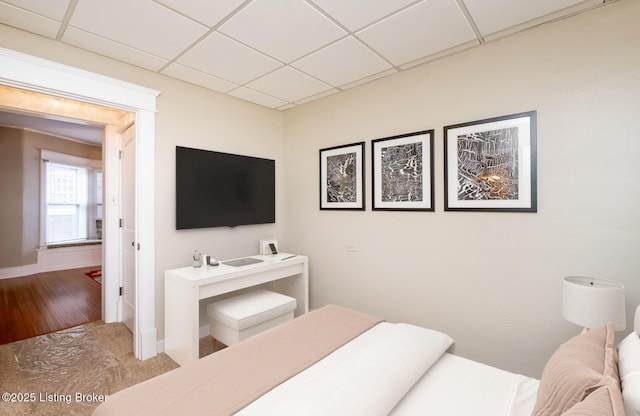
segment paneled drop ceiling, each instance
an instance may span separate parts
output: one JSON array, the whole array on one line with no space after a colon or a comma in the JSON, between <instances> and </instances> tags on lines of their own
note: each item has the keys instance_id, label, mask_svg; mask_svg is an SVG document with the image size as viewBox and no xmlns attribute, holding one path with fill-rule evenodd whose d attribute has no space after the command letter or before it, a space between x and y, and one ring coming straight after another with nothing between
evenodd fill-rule
<instances>
[{"instance_id":1,"label":"paneled drop ceiling","mask_svg":"<svg viewBox=\"0 0 640 416\"><path fill-rule=\"evenodd\" d=\"M283 110L359 85L468 48L480 46L485 43L540 24L567 17L616 0L229 0L0 0L0 23L85 49L159 73L271 108Z\"/></svg>"}]
</instances>

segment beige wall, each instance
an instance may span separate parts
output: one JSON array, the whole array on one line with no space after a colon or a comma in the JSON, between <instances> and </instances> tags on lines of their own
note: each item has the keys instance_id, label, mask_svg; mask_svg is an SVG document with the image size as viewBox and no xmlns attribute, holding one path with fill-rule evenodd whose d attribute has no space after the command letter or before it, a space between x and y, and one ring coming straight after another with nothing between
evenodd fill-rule
<instances>
[{"instance_id":1,"label":"beige wall","mask_svg":"<svg viewBox=\"0 0 640 416\"><path fill-rule=\"evenodd\" d=\"M40 152L43 149L90 159L102 160L102 150L100 146L87 145L31 131L0 126L0 152L6 161L0 165L0 171L3 178L2 195L0 202L0 211L3 233L3 249L0 255L0 269L37 263L37 249L39 245L40 229Z\"/></svg>"},{"instance_id":2,"label":"beige wall","mask_svg":"<svg viewBox=\"0 0 640 416\"><path fill-rule=\"evenodd\" d=\"M3 236L0 240L0 267L22 266L22 204L23 186L22 163L22 131L0 126L0 228Z\"/></svg>"},{"instance_id":3,"label":"beige wall","mask_svg":"<svg viewBox=\"0 0 640 416\"><path fill-rule=\"evenodd\" d=\"M640 299L640 184L637 177L640 158L640 1L624 0L578 16L524 32L286 112L284 116L286 210L287 226L284 237L288 245L310 257L311 307L333 302L379 315L391 321L406 321L443 330L456 338L455 353L532 376L539 376L550 353L562 342L580 330L561 318L561 278L574 274L621 280L627 287L628 319ZM531 110L538 111L538 213L499 213L443 212L443 126ZM435 128L435 178L436 212L371 212L371 139ZM366 144L366 212L319 211L318 149L365 140ZM357 246L358 252L347 252L348 246Z\"/></svg>"}]
</instances>

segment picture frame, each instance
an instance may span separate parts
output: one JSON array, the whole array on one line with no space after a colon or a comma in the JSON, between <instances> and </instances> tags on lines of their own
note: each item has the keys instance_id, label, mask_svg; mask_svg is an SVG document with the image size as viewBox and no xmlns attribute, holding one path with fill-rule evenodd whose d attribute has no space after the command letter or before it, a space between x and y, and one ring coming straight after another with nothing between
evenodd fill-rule
<instances>
[{"instance_id":1,"label":"picture frame","mask_svg":"<svg viewBox=\"0 0 640 416\"><path fill-rule=\"evenodd\" d=\"M434 130L432 129L372 140L371 146L372 150L372 202L373 210L421 211L434 211L434 169L433 160Z\"/></svg>"},{"instance_id":2,"label":"picture frame","mask_svg":"<svg viewBox=\"0 0 640 416\"><path fill-rule=\"evenodd\" d=\"M452 125L444 127L444 165L445 211L530 212L537 212L537 111L530 111L498 117Z\"/></svg>"},{"instance_id":3,"label":"picture frame","mask_svg":"<svg viewBox=\"0 0 640 416\"><path fill-rule=\"evenodd\" d=\"M364 161L365 143L363 142L348 144L319 150L320 166L320 210L365 210L364 176L365 172Z\"/></svg>"}]
</instances>

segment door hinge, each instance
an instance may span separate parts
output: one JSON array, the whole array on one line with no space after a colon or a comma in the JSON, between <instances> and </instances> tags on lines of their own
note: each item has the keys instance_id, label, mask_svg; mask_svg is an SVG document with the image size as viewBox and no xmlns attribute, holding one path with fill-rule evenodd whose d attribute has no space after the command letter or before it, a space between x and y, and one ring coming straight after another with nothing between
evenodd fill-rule
<instances>
[{"instance_id":1,"label":"door hinge","mask_svg":"<svg viewBox=\"0 0 640 416\"><path fill-rule=\"evenodd\" d=\"M119 220L119 228L123 228L124 222L124 221L121 217Z\"/></svg>"},{"instance_id":2,"label":"door hinge","mask_svg":"<svg viewBox=\"0 0 640 416\"><path fill-rule=\"evenodd\" d=\"M123 287L119 287L119 296L123 296L124 292L124 288Z\"/></svg>"},{"instance_id":3,"label":"door hinge","mask_svg":"<svg viewBox=\"0 0 640 416\"><path fill-rule=\"evenodd\" d=\"M122 150L119 150L119 152L118 156L121 161L122 159L123 154Z\"/></svg>"}]
</instances>

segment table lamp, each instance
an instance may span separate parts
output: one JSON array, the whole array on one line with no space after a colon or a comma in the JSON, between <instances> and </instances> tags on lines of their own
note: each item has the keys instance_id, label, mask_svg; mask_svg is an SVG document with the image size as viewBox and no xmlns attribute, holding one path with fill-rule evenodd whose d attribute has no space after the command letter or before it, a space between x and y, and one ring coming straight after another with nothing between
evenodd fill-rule
<instances>
[{"instance_id":1,"label":"table lamp","mask_svg":"<svg viewBox=\"0 0 640 416\"><path fill-rule=\"evenodd\" d=\"M562 316L569 321L578 325L582 326L586 329L599 327L604 325L609 321L613 322L615 332L625 330L626 324L625 297L624 286L618 282L605 279L576 276L564 277L563 286Z\"/></svg>"}]
</instances>

